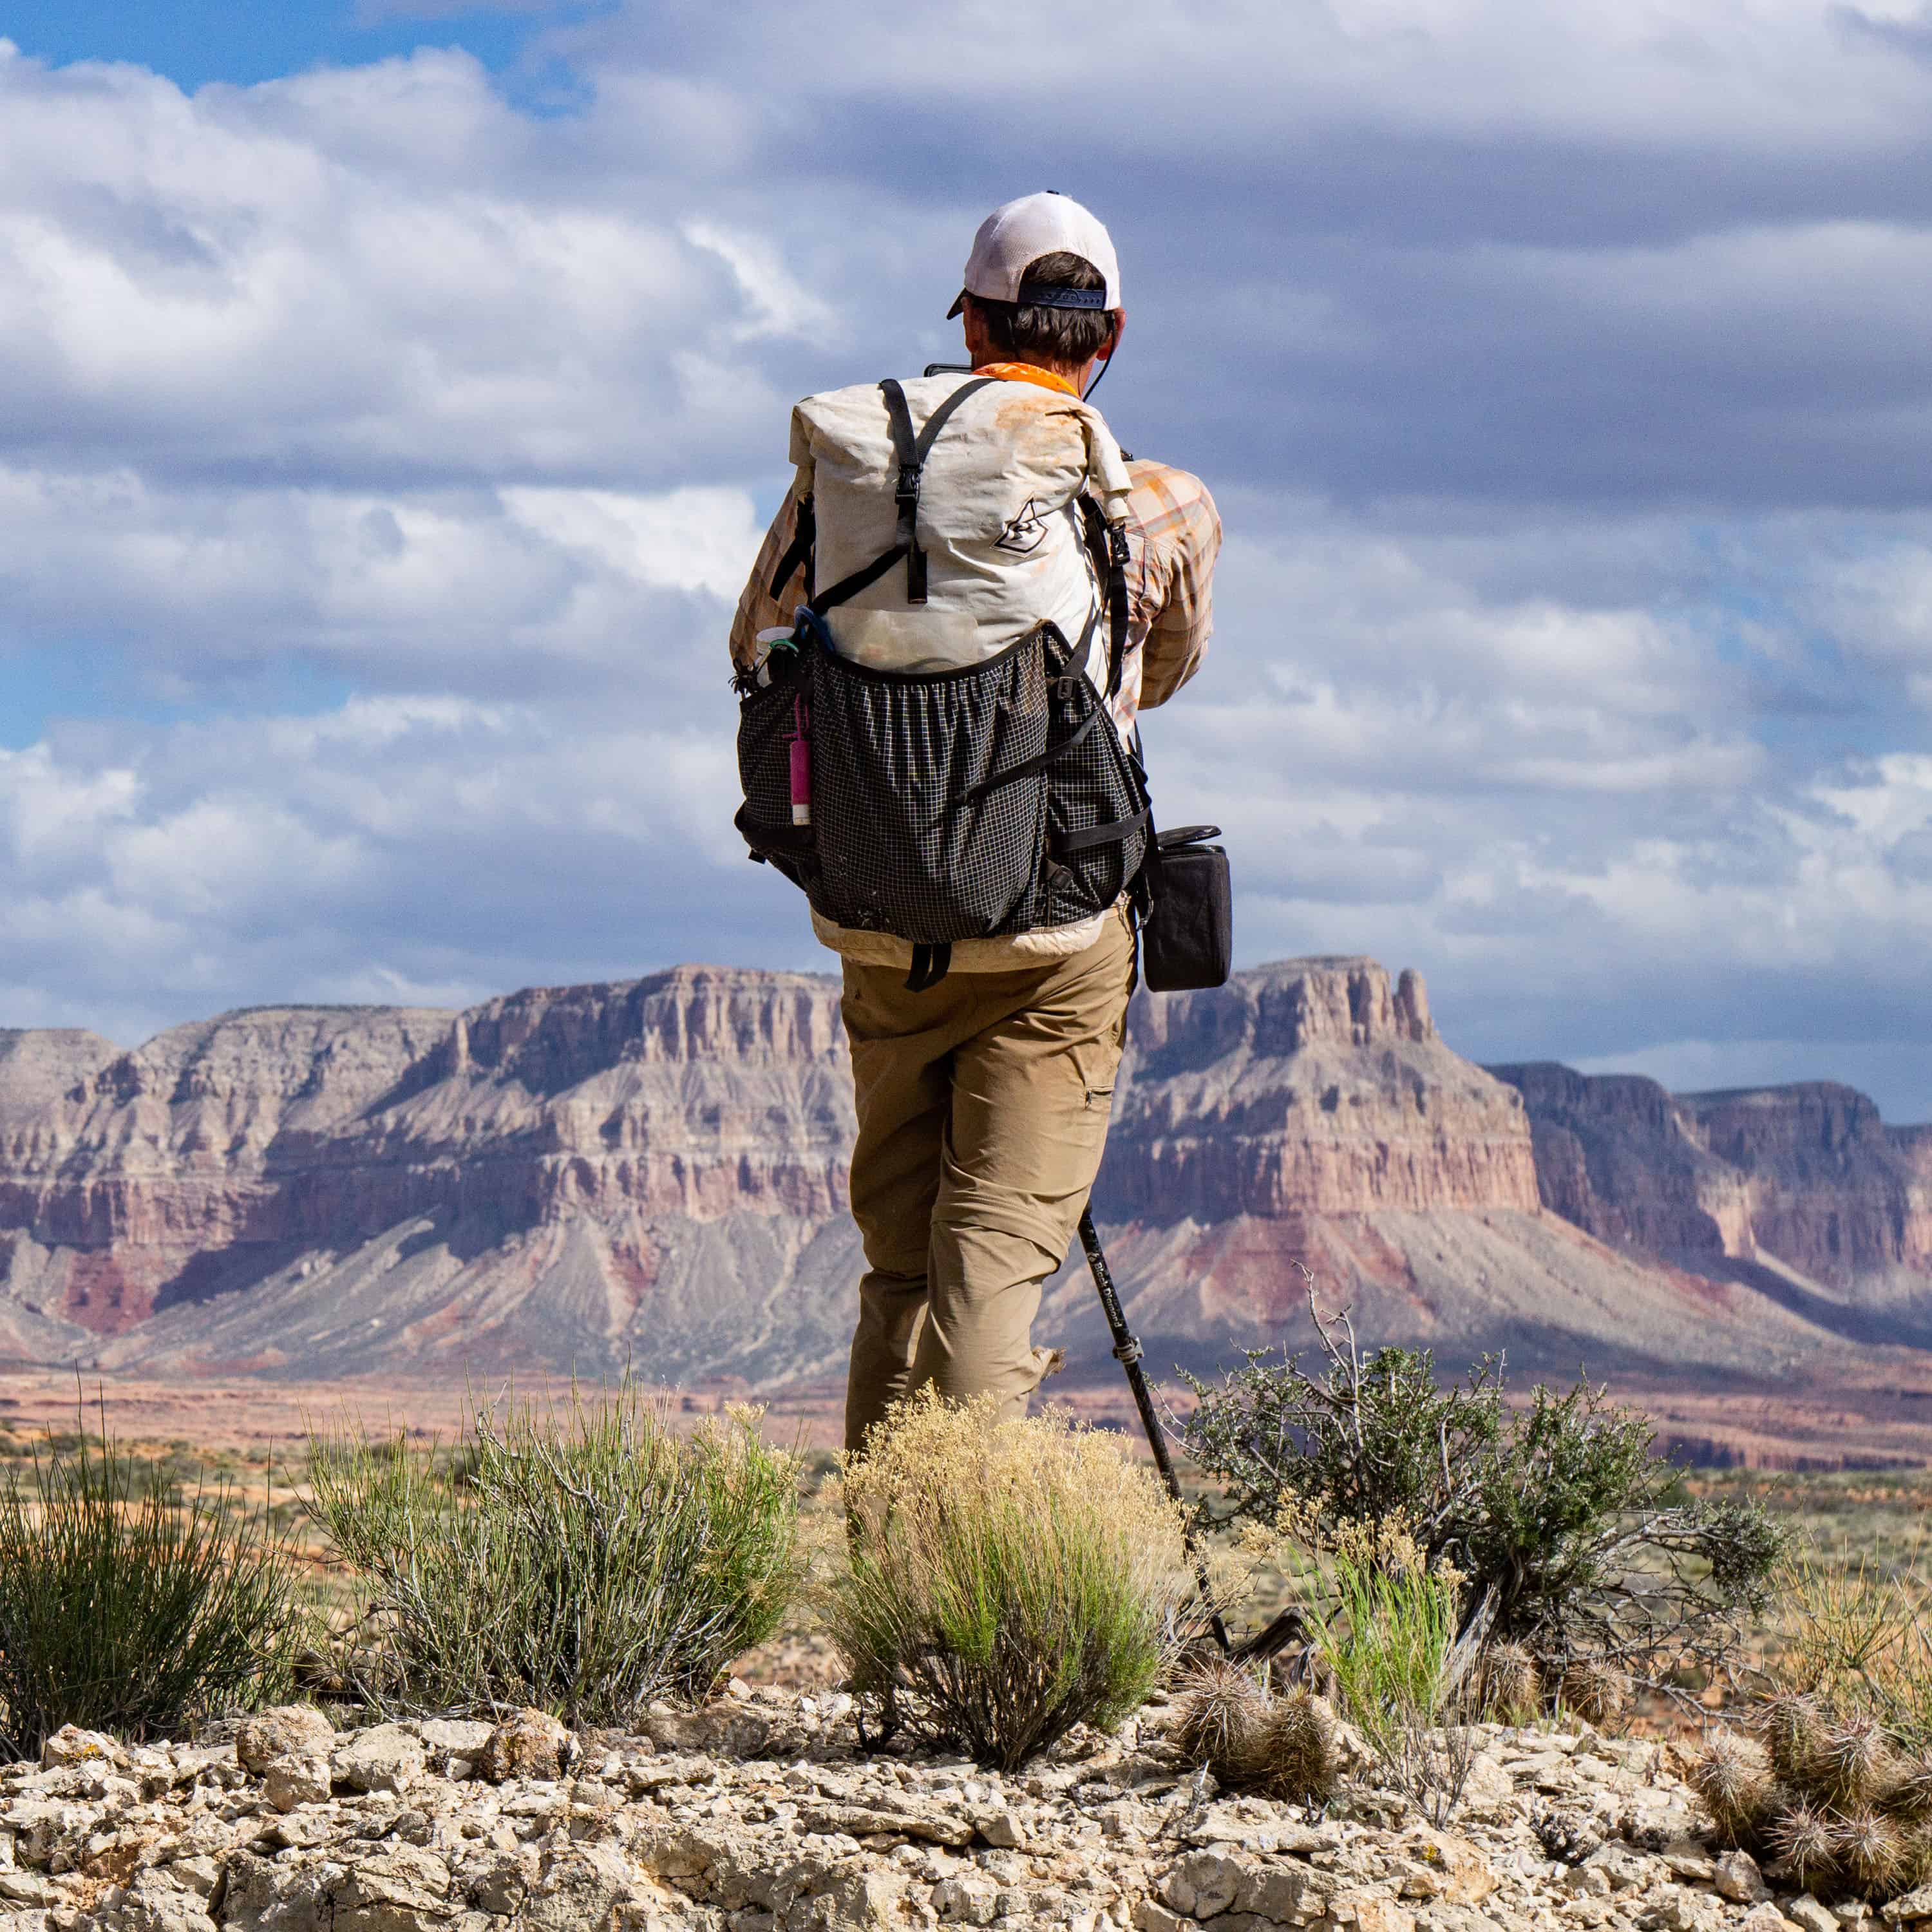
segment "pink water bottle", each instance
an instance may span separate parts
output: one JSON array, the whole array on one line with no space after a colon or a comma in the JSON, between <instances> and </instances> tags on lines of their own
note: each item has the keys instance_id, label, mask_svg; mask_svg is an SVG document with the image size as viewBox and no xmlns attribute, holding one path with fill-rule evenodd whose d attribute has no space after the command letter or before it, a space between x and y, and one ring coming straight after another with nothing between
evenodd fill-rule
<instances>
[{"instance_id":1,"label":"pink water bottle","mask_svg":"<svg viewBox=\"0 0 1932 1932\"><path fill-rule=\"evenodd\" d=\"M792 824L797 827L811 824L811 774L808 731L808 713L802 693L794 697L794 731L788 747Z\"/></svg>"}]
</instances>

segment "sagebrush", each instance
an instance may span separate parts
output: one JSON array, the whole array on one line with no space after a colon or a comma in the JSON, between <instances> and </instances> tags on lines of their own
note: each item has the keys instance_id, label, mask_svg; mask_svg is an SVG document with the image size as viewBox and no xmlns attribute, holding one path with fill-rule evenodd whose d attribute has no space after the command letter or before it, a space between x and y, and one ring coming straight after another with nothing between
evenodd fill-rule
<instances>
[{"instance_id":1,"label":"sagebrush","mask_svg":"<svg viewBox=\"0 0 1932 1932\"><path fill-rule=\"evenodd\" d=\"M773 1633L800 1581L799 1459L762 1441L754 1413L740 1412L680 1436L662 1402L628 1384L593 1399L573 1390L561 1407L512 1404L472 1413L463 1456L454 1465L397 1436L374 1442L360 1431L317 1436L310 1443L311 1514L363 1589L364 1622L346 1660L352 1678L373 1705L413 1712L494 1712L536 1706L574 1724L626 1723L654 1697L701 1697L730 1659Z\"/></svg>"},{"instance_id":2,"label":"sagebrush","mask_svg":"<svg viewBox=\"0 0 1932 1932\"><path fill-rule=\"evenodd\" d=\"M1784 1532L1756 1502L1680 1500L1676 1472L1652 1455L1652 1426L1586 1380L1559 1392L1539 1385L1518 1408L1506 1404L1504 1364L1485 1357L1460 1382L1444 1383L1429 1352L1390 1347L1361 1352L1348 1318L1321 1317L1310 1298L1319 1358L1312 1366L1289 1352L1249 1351L1246 1364L1213 1386L1186 1376L1197 1401L1181 1435L1196 1465L1224 1484L1222 1508L1231 1515L1308 1542L1399 1521L1408 1527L1432 1573L1451 1568L1461 1579L1456 1612L1460 1636L1525 1648L1552 1688L1584 1658L1655 1682L1724 1672L1736 1655L1743 1621L1765 1610L1784 1547Z\"/></svg>"},{"instance_id":3,"label":"sagebrush","mask_svg":"<svg viewBox=\"0 0 1932 1932\"><path fill-rule=\"evenodd\" d=\"M1002 1769L1013 1769L1082 1723L1111 1727L1142 1703L1168 1658L1170 1621L1186 1583L1179 1514L1149 1472L1130 1460L1110 1438L1054 1416L1000 1420L988 1403L949 1406L928 1389L898 1407L861 1455L844 1463L848 1560L824 1593L825 1620L859 1692L880 1720Z\"/></svg>"},{"instance_id":4,"label":"sagebrush","mask_svg":"<svg viewBox=\"0 0 1932 1932\"><path fill-rule=\"evenodd\" d=\"M130 1455L106 1431L104 1414L97 1434L82 1426L56 1448L34 1449L26 1464L10 1462L0 1483L0 1751L13 1756L37 1752L46 1736L69 1723L133 1739L180 1734L199 1718L286 1695L310 1622L298 1590L298 1560L288 1544L237 1506L240 1500L226 1484L201 1484L178 1497L178 1472Z\"/></svg>"}]
</instances>

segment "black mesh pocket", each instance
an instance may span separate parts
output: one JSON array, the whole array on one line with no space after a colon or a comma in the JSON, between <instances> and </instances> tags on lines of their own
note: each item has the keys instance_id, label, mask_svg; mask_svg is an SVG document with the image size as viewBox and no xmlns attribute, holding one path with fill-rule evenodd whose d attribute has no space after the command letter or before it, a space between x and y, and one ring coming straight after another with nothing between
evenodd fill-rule
<instances>
[{"instance_id":1,"label":"black mesh pocket","mask_svg":"<svg viewBox=\"0 0 1932 1932\"><path fill-rule=\"evenodd\" d=\"M1027 922L1046 829L1048 707L1044 632L1036 632L986 663L944 673L893 675L824 652L813 655L811 731L813 812L819 871L810 895L820 914L844 927L889 932L916 944L937 945L1017 929ZM1002 776L1031 764L1034 768L1001 783Z\"/></svg>"},{"instance_id":2,"label":"black mesh pocket","mask_svg":"<svg viewBox=\"0 0 1932 1932\"><path fill-rule=\"evenodd\" d=\"M1048 853L1032 924L1052 927L1074 922L1112 906L1141 870L1147 847L1146 798L1099 692L1077 669L1058 683L1049 748L1056 754L1049 768ZM1082 836L1124 827L1118 835L1089 842Z\"/></svg>"},{"instance_id":3,"label":"black mesh pocket","mask_svg":"<svg viewBox=\"0 0 1932 1932\"><path fill-rule=\"evenodd\" d=\"M754 854L772 863L795 883L807 886L814 874L812 828L795 826L792 823L790 768L790 745L794 733L794 702L802 689L808 692L808 682L782 675L779 682L750 691L741 700L737 735L737 758L745 801L734 820Z\"/></svg>"}]
</instances>

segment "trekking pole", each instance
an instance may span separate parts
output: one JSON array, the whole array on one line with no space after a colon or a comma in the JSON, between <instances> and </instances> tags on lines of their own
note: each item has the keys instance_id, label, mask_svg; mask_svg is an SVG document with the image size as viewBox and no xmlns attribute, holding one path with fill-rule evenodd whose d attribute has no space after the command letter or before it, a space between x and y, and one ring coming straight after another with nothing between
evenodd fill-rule
<instances>
[{"instance_id":1,"label":"trekking pole","mask_svg":"<svg viewBox=\"0 0 1932 1932\"><path fill-rule=\"evenodd\" d=\"M1144 1352L1130 1330L1101 1245L1090 1208L1084 1210L1078 1226L1079 1237L1114 1340L1113 1354L1123 1366L1161 1478L1176 1505L1184 1507L1178 1481L1141 1364ZM1225 1655L1231 1652L1230 1640L1222 1616L1214 1607L1204 1557L1196 1540L1191 1522L1184 1514L1183 1534L1215 1640Z\"/></svg>"}]
</instances>

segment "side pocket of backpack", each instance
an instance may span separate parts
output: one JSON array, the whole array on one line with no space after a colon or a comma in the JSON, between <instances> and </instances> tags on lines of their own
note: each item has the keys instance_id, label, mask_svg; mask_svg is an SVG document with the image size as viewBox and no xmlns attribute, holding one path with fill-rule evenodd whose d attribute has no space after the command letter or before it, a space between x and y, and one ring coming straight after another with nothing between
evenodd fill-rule
<instances>
[{"instance_id":1,"label":"side pocket of backpack","mask_svg":"<svg viewBox=\"0 0 1932 1932\"><path fill-rule=\"evenodd\" d=\"M1056 744L1070 739L1088 716L1100 712L1093 728L1050 768L1047 854L1041 885L1041 925L1072 924L1112 906L1139 873L1148 849L1147 797L1099 693L1084 677L1080 677L1072 700L1057 710L1052 734ZM1119 836L1085 843L1089 836L1123 826Z\"/></svg>"},{"instance_id":2,"label":"side pocket of backpack","mask_svg":"<svg viewBox=\"0 0 1932 1932\"><path fill-rule=\"evenodd\" d=\"M794 884L808 889L817 871L814 827L793 824L790 795L790 746L794 731L794 701L800 688L797 675L747 692L741 700L736 749L745 801L734 820L753 856L770 863Z\"/></svg>"}]
</instances>

